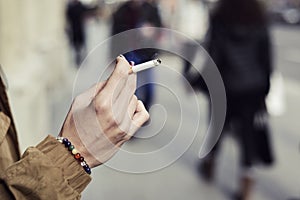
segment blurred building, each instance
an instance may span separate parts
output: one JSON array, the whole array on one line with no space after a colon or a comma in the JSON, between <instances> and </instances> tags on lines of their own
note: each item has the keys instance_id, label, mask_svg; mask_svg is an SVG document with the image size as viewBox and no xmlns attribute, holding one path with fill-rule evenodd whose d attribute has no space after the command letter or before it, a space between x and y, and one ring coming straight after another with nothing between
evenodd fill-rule
<instances>
[{"instance_id":1,"label":"blurred building","mask_svg":"<svg viewBox=\"0 0 300 200\"><path fill-rule=\"evenodd\" d=\"M0 62L9 82L9 93L17 128L19 132L20 142L22 151L27 145L33 145L44 137L49 130L51 111L48 100L52 98L60 98L55 89L65 85L69 75L68 74L69 59L64 29L65 21L65 1L61 0L40 0L36 1L32 0L24 0L20 1L16 0L0 0Z\"/></svg>"}]
</instances>

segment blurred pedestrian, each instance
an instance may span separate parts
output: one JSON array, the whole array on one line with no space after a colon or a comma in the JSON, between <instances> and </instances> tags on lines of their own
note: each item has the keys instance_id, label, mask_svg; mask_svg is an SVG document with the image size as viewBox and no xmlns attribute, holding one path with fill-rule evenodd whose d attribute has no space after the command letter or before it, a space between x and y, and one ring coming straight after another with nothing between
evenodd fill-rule
<instances>
[{"instance_id":1,"label":"blurred pedestrian","mask_svg":"<svg viewBox=\"0 0 300 200\"><path fill-rule=\"evenodd\" d=\"M235 195L236 199L248 200L253 183L252 170L255 165L259 163L270 165L273 159L270 142L268 136L267 118L260 113L266 113L265 100L270 88L270 78L272 70L272 66L271 45L266 14L262 5L256 0L220 0L211 16L211 20L210 29L208 35L208 51L216 64L220 72L224 82L227 98L227 112L225 126L234 132L240 148L241 162L241 167L242 171L240 179L239 192ZM206 178L211 179L213 174L214 163L219 144L222 140L222 135L219 142L201 164L200 171Z\"/></svg>"},{"instance_id":2,"label":"blurred pedestrian","mask_svg":"<svg viewBox=\"0 0 300 200\"><path fill-rule=\"evenodd\" d=\"M66 13L67 20L68 24L67 31L70 42L75 52L75 61L77 65L78 66L79 66L84 54L85 47L86 43L85 28L84 21L86 14L96 10L97 8L98 7L93 8L89 8L83 4L78 0L70 0L68 3Z\"/></svg>"},{"instance_id":3,"label":"blurred pedestrian","mask_svg":"<svg viewBox=\"0 0 300 200\"><path fill-rule=\"evenodd\" d=\"M114 35L131 29L153 27L162 27L162 23L159 10L157 4L156 0L132 0L122 4L115 12L112 17L112 35ZM133 48L137 47L137 49L123 54L128 59L126 60L132 61L136 64L148 61L154 58L158 53L157 49L150 48L138 49L142 46L147 46L147 44L152 44L156 42L159 38L159 31L146 31L149 29L141 29L136 31L141 39L137 40L132 36L130 41L126 41L129 48ZM153 100L154 96L154 87L152 83L154 78L153 69L149 69L149 70L138 73L138 89L136 94L144 103L147 110L149 110ZM118 42L112 41L111 51L113 56L118 52Z\"/></svg>"}]
</instances>

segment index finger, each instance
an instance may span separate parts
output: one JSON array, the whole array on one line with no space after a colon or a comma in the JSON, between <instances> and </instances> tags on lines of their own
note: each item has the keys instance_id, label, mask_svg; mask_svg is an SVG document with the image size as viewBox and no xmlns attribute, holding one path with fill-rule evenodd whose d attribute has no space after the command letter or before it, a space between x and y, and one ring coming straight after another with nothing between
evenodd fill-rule
<instances>
[{"instance_id":1,"label":"index finger","mask_svg":"<svg viewBox=\"0 0 300 200\"><path fill-rule=\"evenodd\" d=\"M125 86L129 75L128 76L128 71L130 68L130 66L128 62L123 55L117 57L116 64L115 68L111 75L107 81L107 83L103 89L102 92L107 95L112 95L116 97L119 96L120 93Z\"/></svg>"}]
</instances>

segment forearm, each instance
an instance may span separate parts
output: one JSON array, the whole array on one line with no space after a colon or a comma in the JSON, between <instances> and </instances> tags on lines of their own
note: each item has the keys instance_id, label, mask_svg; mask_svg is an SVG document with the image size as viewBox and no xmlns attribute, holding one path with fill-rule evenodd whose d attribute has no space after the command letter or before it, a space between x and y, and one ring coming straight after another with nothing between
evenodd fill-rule
<instances>
[{"instance_id":1,"label":"forearm","mask_svg":"<svg viewBox=\"0 0 300 200\"><path fill-rule=\"evenodd\" d=\"M21 160L8 167L1 176L0 179L3 184L5 193L0 194L1 199L8 198L10 194L16 199L48 199L50 198L55 200L64 199L80 199L80 194L90 181L90 177L83 169L66 148L54 138L49 135L47 138L35 147L28 148L22 157Z\"/></svg>"}]
</instances>

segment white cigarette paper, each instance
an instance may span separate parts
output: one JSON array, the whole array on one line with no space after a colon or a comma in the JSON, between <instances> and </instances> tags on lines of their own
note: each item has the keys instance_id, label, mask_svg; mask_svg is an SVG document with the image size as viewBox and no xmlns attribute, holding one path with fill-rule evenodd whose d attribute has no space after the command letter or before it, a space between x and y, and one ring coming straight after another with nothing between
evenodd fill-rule
<instances>
[{"instance_id":1,"label":"white cigarette paper","mask_svg":"<svg viewBox=\"0 0 300 200\"><path fill-rule=\"evenodd\" d=\"M153 60L143 63L136 65L131 67L130 73L136 73L150 68L155 67L161 64L161 60L160 59L157 59Z\"/></svg>"}]
</instances>

